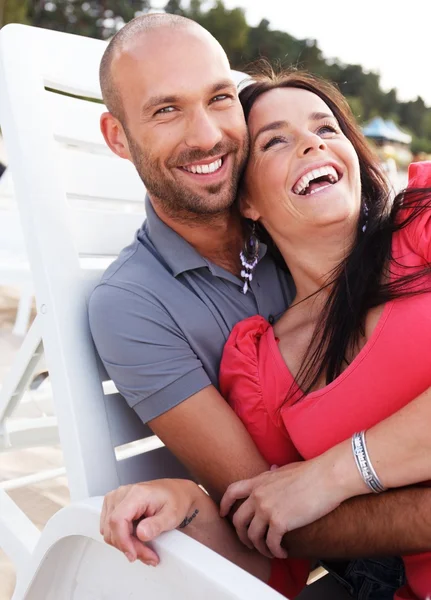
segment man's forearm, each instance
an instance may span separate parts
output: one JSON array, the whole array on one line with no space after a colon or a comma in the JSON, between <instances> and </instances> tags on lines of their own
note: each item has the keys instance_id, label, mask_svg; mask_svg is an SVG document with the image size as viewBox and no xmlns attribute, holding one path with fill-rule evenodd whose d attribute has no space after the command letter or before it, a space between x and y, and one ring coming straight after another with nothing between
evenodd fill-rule
<instances>
[{"instance_id":1,"label":"man's forearm","mask_svg":"<svg viewBox=\"0 0 431 600\"><path fill-rule=\"evenodd\" d=\"M348 559L377 556L398 556L431 550L431 488L419 487L411 487L388 491L384 494L355 497L345 502L330 514L307 526L285 534L282 544L291 557L330 559Z\"/></svg>"}]
</instances>

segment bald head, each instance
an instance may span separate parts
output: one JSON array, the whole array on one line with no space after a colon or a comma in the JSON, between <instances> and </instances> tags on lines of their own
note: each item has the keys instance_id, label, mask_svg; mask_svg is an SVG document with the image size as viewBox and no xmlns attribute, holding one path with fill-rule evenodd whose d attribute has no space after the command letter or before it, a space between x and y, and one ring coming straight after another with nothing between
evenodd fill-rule
<instances>
[{"instance_id":1,"label":"bald head","mask_svg":"<svg viewBox=\"0 0 431 600\"><path fill-rule=\"evenodd\" d=\"M102 94L104 102L110 113L124 124L125 118L121 92L115 77L113 62L124 53L130 50L141 42L144 38L159 32L163 35L167 30L188 31L197 34L218 44L211 34L197 23L182 16L163 13L155 13L137 17L120 29L111 40L104 53L101 61L99 75ZM155 58L148 55L148 60ZM154 50L158 50L155 45Z\"/></svg>"}]
</instances>

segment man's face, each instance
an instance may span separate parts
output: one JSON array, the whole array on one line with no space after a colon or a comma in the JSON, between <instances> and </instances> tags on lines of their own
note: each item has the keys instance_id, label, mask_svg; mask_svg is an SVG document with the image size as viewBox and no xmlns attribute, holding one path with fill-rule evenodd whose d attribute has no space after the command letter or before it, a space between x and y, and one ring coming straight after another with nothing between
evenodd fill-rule
<instances>
[{"instance_id":1,"label":"man's face","mask_svg":"<svg viewBox=\"0 0 431 600\"><path fill-rule=\"evenodd\" d=\"M236 86L232 80L227 59L220 47L209 35L190 29L164 29L147 33L116 60L113 65L114 81L119 87L124 109L124 128L131 158L152 199L170 216L196 217L220 213L230 207L234 201L239 177L246 160L248 149L248 135L241 106L238 99Z\"/></svg>"}]
</instances>

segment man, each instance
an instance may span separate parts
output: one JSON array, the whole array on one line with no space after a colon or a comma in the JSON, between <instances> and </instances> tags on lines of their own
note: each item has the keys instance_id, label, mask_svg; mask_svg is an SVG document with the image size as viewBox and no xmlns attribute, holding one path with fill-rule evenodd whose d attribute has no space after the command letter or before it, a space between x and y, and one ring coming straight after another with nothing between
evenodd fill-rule
<instances>
[{"instance_id":1,"label":"man","mask_svg":"<svg viewBox=\"0 0 431 600\"><path fill-rule=\"evenodd\" d=\"M100 71L103 96L109 112L101 117L101 128L108 145L117 155L133 162L147 189L147 219L137 237L108 270L90 300L90 324L95 343L110 376L135 411L218 500L230 483L256 475L268 469L245 429L217 390L217 374L223 346L235 322L258 313L270 320L281 314L292 299L291 280L262 249L249 293L243 295L239 254L244 242L243 228L234 203L238 181L246 160L248 140L247 131L225 53L210 34L192 21L171 15L150 15L133 20L113 38L103 58ZM431 535L422 518L429 511L430 491L423 489L406 489L376 497L355 498L316 523L286 535L283 542L290 555L326 558L349 558L367 555L395 555L425 549ZM102 519L106 540L125 550L110 514L117 504L138 506L141 488L137 485L112 492L107 498ZM405 517L405 505L418 507L407 524ZM395 590L400 581L392 581Z\"/></svg>"}]
</instances>

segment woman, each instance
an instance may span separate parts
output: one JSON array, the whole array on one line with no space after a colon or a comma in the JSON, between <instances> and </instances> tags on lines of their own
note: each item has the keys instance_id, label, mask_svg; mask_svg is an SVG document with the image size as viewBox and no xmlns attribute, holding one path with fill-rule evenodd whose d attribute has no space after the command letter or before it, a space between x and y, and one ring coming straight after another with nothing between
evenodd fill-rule
<instances>
[{"instance_id":1,"label":"woman","mask_svg":"<svg viewBox=\"0 0 431 600\"><path fill-rule=\"evenodd\" d=\"M366 484L364 474L371 463L368 458L356 466L349 439L356 431L367 430L394 414L431 386L431 373L425 352L431 341L431 322L427 328L431 285L428 244L429 192L410 191L390 205L386 186L342 97L328 84L298 73L252 83L240 94L251 135L251 153L241 200L243 215L255 223L259 222L274 241L296 284L296 299L274 327L258 316L237 324L226 346L219 375L223 394L246 425L260 451L270 464L289 466L230 487L221 505L223 515L235 499L248 498L234 516L239 537L251 549L247 553L217 514L217 507L191 482L170 481L142 484L149 488L147 518L138 525L137 534L142 541L153 539L160 531L187 524L193 535L240 565L266 580L288 595L294 596L305 582L308 565L303 561L271 561L263 555L283 557L279 542L284 531L313 522L353 495L390 488L430 479L430 463L415 447L399 448L395 439L382 438L390 453L386 462L374 459L383 446L369 445L376 470ZM423 555L405 559L409 588L400 592L399 598L425 598L431 591L431 558ZM410 187L427 187L427 173L417 168ZM253 253L243 257L246 280L252 272ZM262 490L270 491L271 504L264 511ZM363 436L354 438L360 452L366 448ZM419 424L414 439L427 439ZM149 549L149 562L158 560ZM261 554L251 552L255 546Z\"/></svg>"}]
</instances>

